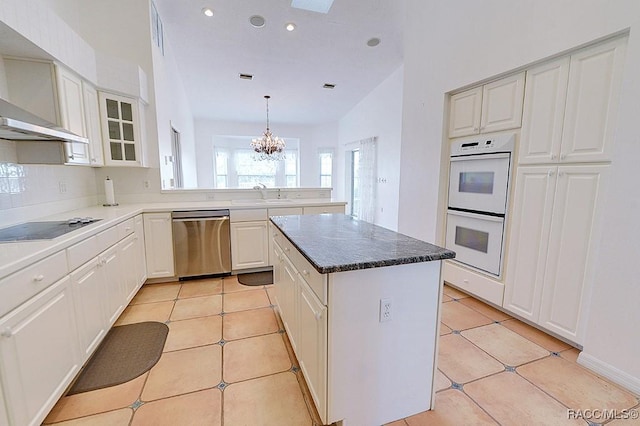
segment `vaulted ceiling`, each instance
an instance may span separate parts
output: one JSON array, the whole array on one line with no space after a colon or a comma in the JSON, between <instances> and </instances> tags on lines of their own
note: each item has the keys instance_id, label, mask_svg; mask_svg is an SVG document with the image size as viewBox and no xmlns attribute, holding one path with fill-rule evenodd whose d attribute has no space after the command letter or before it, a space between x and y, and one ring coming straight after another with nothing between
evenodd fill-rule
<instances>
[{"instance_id":1,"label":"vaulted ceiling","mask_svg":"<svg viewBox=\"0 0 640 426\"><path fill-rule=\"evenodd\" d=\"M164 27L165 43L174 55L194 117L221 120L254 122L264 120L264 95L270 95L270 117L272 122L295 124L319 124L338 120L403 63L402 28L404 17L404 0L335 0L326 14L293 7L290 0L191 0L187 1L155 0ZM255 15L263 17L266 23L260 28L253 27L248 20ZM366 44L373 37L381 40L377 46L371 47ZM214 15L208 18L202 12L202 8L210 8ZM285 29L286 23L295 23L296 29L290 32ZM238 78L240 73L254 75L252 80ZM334 89L322 88L325 83L336 84ZM321 3L327 0L308 0L301 3Z\"/></svg>"}]
</instances>

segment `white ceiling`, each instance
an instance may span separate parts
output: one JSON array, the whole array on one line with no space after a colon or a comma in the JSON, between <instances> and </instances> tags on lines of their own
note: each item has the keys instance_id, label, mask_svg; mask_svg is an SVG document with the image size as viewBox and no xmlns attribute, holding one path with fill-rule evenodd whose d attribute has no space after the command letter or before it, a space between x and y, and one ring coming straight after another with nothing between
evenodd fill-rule
<instances>
[{"instance_id":1,"label":"white ceiling","mask_svg":"<svg viewBox=\"0 0 640 426\"><path fill-rule=\"evenodd\" d=\"M402 26L404 19L404 0L335 0L327 15L291 7L291 0L155 0L165 31L165 41L174 54L194 116L219 120L257 122L265 120L265 95L270 95L270 120L275 123L300 124L320 124L338 120L402 64ZM267 22L263 28L254 28L248 23L251 15L262 15ZM368 47L366 43L372 37L380 38L381 42L376 48ZM205 6L214 10L214 16L208 19L201 11ZM241 80L238 73L254 74L253 81ZM287 32L284 27L291 21L298 27L294 32ZM324 83L336 84L335 89L322 89Z\"/></svg>"}]
</instances>

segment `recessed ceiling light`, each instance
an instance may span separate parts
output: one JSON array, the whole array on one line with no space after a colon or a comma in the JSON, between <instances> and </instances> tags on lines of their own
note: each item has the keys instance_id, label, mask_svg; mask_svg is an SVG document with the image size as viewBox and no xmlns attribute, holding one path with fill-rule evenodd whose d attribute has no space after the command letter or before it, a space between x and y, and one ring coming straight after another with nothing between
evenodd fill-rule
<instances>
[{"instance_id":1,"label":"recessed ceiling light","mask_svg":"<svg viewBox=\"0 0 640 426\"><path fill-rule=\"evenodd\" d=\"M379 38L374 38L376 37L369 39L367 42L367 46L371 47L375 47L379 45L381 41Z\"/></svg>"},{"instance_id":2,"label":"recessed ceiling light","mask_svg":"<svg viewBox=\"0 0 640 426\"><path fill-rule=\"evenodd\" d=\"M290 32L294 31L296 29L296 25L293 23L288 23L285 25L285 29Z\"/></svg>"},{"instance_id":3,"label":"recessed ceiling light","mask_svg":"<svg viewBox=\"0 0 640 426\"><path fill-rule=\"evenodd\" d=\"M328 89L333 89L335 88L335 84L327 83L326 82L323 86L323 88Z\"/></svg>"},{"instance_id":4,"label":"recessed ceiling light","mask_svg":"<svg viewBox=\"0 0 640 426\"><path fill-rule=\"evenodd\" d=\"M206 16L208 17L212 17L214 14L213 10L205 7L205 8L202 9L202 13Z\"/></svg>"},{"instance_id":5,"label":"recessed ceiling light","mask_svg":"<svg viewBox=\"0 0 640 426\"><path fill-rule=\"evenodd\" d=\"M265 18L259 15L254 15L249 18L250 23L253 27L257 28L261 28L265 26Z\"/></svg>"}]
</instances>

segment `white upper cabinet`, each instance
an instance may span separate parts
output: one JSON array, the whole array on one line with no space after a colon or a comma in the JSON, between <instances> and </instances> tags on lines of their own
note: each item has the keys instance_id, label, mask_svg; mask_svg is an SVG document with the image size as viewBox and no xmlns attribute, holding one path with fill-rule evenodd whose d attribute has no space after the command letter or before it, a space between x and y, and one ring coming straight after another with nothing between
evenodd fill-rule
<instances>
[{"instance_id":1,"label":"white upper cabinet","mask_svg":"<svg viewBox=\"0 0 640 426\"><path fill-rule=\"evenodd\" d=\"M480 133L487 133L510 129L520 128L522 120L523 97L525 81L525 73L521 73L487 84L483 86L482 105L482 110L480 126Z\"/></svg>"},{"instance_id":2,"label":"white upper cabinet","mask_svg":"<svg viewBox=\"0 0 640 426\"><path fill-rule=\"evenodd\" d=\"M453 138L517 128L521 127L525 76L523 72L450 96L449 138Z\"/></svg>"},{"instance_id":3,"label":"white upper cabinet","mask_svg":"<svg viewBox=\"0 0 640 426\"><path fill-rule=\"evenodd\" d=\"M86 137L87 133L85 122L83 87L82 79L60 65L55 66L56 71L60 117L62 127L78 135ZM69 142L64 144L67 151L67 162L74 164L90 164L90 150L89 145L81 143Z\"/></svg>"},{"instance_id":4,"label":"white upper cabinet","mask_svg":"<svg viewBox=\"0 0 640 426\"><path fill-rule=\"evenodd\" d=\"M140 167L144 165L142 159L142 142L140 128L139 100L106 92L99 92L101 119L105 158L105 166L129 166Z\"/></svg>"},{"instance_id":5,"label":"white upper cabinet","mask_svg":"<svg viewBox=\"0 0 640 426\"><path fill-rule=\"evenodd\" d=\"M522 133L519 154L519 163L526 164L610 161L611 144L615 125L622 73L622 64L626 42L626 38L611 41L579 51L569 57L546 63L527 71Z\"/></svg>"},{"instance_id":6,"label":"white upper cabinet","mask_svg":"<svg viewBox=\"0 0 640 426\"><path fill-rule=\"evenodd\" d=\"M89 145L90 165L98 167L104 165L103 148L101 128L99 108L98 92L90 83L82 82L85 119L86 135L89 140Z\"/></svg>"},{"instance_id":7,"label":"white upper cabinet","mask_svg":"<svg viewBox=\"0 0 640 426\"><path fill-rule=\"evenodd\" d=\"M478 87L451 96L450 100L449 137L453 138L463 136L475 134L479 133L482 101L482 87Z\"/></svg>"},{"instance_id":8,"label":"white upper cabinet","mask_svg":"<svg viewBox=\"0 0 640 426\"><path fill-rule=\"evenodd\" d=\"M626 38L611 41L579 52L571 56L569 80L560 159L567 162L610 161L610 148L616 126L618 103L622 77Z\"/></svg>"},{"instance_id":9,"label":"white upper cabinet","mask_svg":"<svg viewBox=\"0 0 640 426\"><path fill-rule=\"evenodd\" d=\"M531 163L549 163L557 160L560 150L565 105L569 72L569 56L534 68L527 71L523 117L519 156L519 162L524 164Z\"/></svg>"}]
</instances>

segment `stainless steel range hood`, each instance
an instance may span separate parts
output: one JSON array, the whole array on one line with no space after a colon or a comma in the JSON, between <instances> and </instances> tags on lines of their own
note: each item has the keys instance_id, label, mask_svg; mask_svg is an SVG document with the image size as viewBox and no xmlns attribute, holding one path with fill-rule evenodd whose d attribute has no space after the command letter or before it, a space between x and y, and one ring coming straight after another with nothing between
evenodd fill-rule
<instances>
[{"instance_id":1,"label":"stainless steel range hood","mask_svg":"<svg viewBox=\"0 0 640 426\"><path fill-rule=\"evenodd\" d=\"M89 143L88 139L70 132L55 125L20 108L0 98L0 139L4 139L14 141L43 141Z\"/></svg>"}]
</instances>

